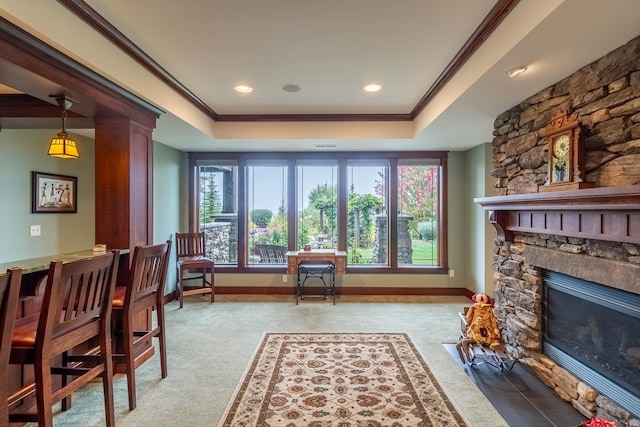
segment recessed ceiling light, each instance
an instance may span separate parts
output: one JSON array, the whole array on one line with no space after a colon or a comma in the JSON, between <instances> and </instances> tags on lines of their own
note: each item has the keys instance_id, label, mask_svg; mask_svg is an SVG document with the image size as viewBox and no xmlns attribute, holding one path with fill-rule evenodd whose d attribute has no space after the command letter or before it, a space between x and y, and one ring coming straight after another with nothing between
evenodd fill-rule
<instances>
[{"instance_id":1,"label":"recessed ceiling light","mask_svg":"<svg viewBox=\"0 0 640 427\"><path fill-rule=\"evenodd\" d=\"M363 89L367 92L377 92L381 90L381 85L373 83L369 84L367 84Z\"/></svg>"},{"instance_id":2,"label":"recessed ceiling light","mask_svg":"<svg viewBox=\"0 0 640 427\"><path fill-rule=\"evenodd\" d=\"M510 69L507 71L507 75L510 77L514 77L523 73L527 70L527 67L523 66L519 66Z\"/></svg>"},{"instance_id":3,"label":"recessed ceiling light","mask_svg":"<svg viewBox=\"0 0 640 427\"><path fill-rule=\"evenodd\" d=\"M234 90L240 93L251 93L254 89L255 88L245 85L239 85L234 87Z\"/></svg>"},{"instance_id":4,"label":"recessed ceiling light","mask_svg":"<svg viewBox=\"0 0 640 427\"><path fill-rule=\"evenodd\" d=\"M293 93L299 92L301 90L300 86L293 84L286 84L282 86L282 90L286 92Z\"/></svg>"}]
</instances>

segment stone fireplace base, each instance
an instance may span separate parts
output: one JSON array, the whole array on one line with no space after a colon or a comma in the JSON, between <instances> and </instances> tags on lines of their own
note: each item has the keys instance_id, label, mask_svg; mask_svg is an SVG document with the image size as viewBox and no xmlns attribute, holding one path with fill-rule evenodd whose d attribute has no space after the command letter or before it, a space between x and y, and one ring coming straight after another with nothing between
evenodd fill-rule
<instances>
[{"instance_id":1,"label":"stone fireplace base","mask_svg":"<svg viewBox=\"0 0 640 427\"><path fill-rule=\"evenodd\" d=\"M640 265L622 261L616 258L626 259L637 255L635 245L595 241L578 238L523 233L514 235L513 242L497 242L495 258L496 314L503 329L503 336L507 350L534 373L563 399L569 402L581 413L588 418L597 415L618 420L621 426L640 426L640 420L605 396L600 394L590 385L582 381L542 352L542 269L550 270L631 292L638 293L637 283L640 277ZM603 254L611 258L603 258Z\"/></svg>"}]
</instances>

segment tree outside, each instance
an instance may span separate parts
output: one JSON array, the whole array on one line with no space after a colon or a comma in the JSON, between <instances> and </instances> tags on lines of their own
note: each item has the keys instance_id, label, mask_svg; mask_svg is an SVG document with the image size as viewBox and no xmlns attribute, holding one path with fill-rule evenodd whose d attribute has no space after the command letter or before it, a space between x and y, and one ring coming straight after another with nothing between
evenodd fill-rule
<instances>
[{"instance_id":1,"label":"tree outside","mask_svg":"<svg viewBox=\"0 0 640 427\"><path fill-rule=\"evenodd\" d=\"M213 216L222 212L222 205L220 196L214 178L214 174L210 173L200 173L200 186L199 191L201 199L200 202L200 210L199 221L201 225L212 221Z\"/></svg>"},{"instance_id":2,"label":"tree outside","mask_svg":"<svg viewBox=\"0 0 640 427\"><path fill-rule=\"evenodd\" d=\"M335 186L331 186L327 183L319 185L313 189L311 191L308 196L310 207L317 210L319 214L319 221L317 227L319 234L326 234L325 224L324 219L327 214L329 223L332 224L335 220L336 214L335 210L337 190Z\"/></svg>"},{"instance_id":3,"label":"tree outside","mask_svg":"<svg viewBox=\"0 0 640 427\"><path fill-rule=\"evenodd\" d=\"M273 218L273 214L270 210L266 209L255 209L250 212L250 218L257 228L266 228L269 224Z\"/></svg>"},{"instance_id":4,"label":"tree outside","mask_svg":"<svg viewBox=\"0 0 640 427\"><path fill-rule=\"evenodd\" d=\"M439 219L438 214L439 187L438 180L439 166L415 164L398 165L398 203L400 212L413 218L408 224L410 234L412 242L412 263L416 264L429 265L438 264L438 250L437 239ZM375 193L382 196L384 189L384 176L380 174L380 179L376 181Z\"/></svg>"},{"instance_id":5,"label":"tree outside","mask_svg":"<svg viewBox=\"0 0 640 427\"><path fill-rule=\"evenodd\" d=\"M350 262L355 263L370 262L371 258L370 254L373 249L375 235L373 217L382 208L383 204L382 197L369 194L359 194L355 192L353 186L349 195L348 210L348 247L350 254Z\"/></svg>"},{"instance_id":6,"label":"tree outside","mask_svg":"<svg viewBox=\"0 0 640 427\"><path fill-rule=\"evenodd\" d=\"M402 165L398 166L399 204L399 208L401 212L414 218L410 227L412 236L416 239L419 235L418 230L418 224L422 222L437 222L438 218L438 167L429 165L421 165ZM376 182L376 194L382 194L383 182L384 176L380 175L381 180Z\"/></svg>"},{"instance_id":7,"label":"tree outside","mask_svg":"<svg viewBox=\"0 0 640 427\"><path fill-rule=\"evenodd\" d=\"M301 245L309 243L313 246L320 247L333 246L333 240L337 219L336 211L337 197L337 188L326 183L315 186L308 194L309 206L302 212L302 216L304 223L302 227L306 230L309 240Z\"/></svg>"}]
</instances>

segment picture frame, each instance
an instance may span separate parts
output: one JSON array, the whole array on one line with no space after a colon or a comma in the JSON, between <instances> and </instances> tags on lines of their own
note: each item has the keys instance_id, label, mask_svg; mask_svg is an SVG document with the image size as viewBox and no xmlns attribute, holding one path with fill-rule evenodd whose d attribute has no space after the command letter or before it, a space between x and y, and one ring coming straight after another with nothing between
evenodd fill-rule
<instances>
[{"instance_id":1,"label":"picture frame","mask_svg":"<svg viewBox=\"0 0 640 427\"><path fill-rule=\"evenodd\" d=\"M32 213L77 213L77 177L32 171Z\"/></svg>"}]
</instances>

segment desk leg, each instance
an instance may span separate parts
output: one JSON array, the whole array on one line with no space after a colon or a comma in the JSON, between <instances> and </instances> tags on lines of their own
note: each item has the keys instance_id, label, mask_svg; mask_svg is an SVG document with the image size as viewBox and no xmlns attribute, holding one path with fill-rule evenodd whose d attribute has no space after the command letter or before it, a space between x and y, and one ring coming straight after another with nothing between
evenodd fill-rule
<instances>
[{"instance_id":1,"label":"desk leg","mask_svg":"<svg viewBox=\"0 0 640 427\"><path fill-rule=\"evenodd\" d=\"M336 299L335 279L335 270L334 268L331 272L331 290L333 301L333 305L335 305Z\"/></svg>"},{"instance_id":2,"label":"desk leg","mask_svg":"<svg viewBox=\"0 0 640 427\"><path fill-rule=\"evenodd\" d=\"M303 291L304 284L308 278L319 278L323 285L321 297L325 300L329 295L333 300L333 305L335 305L336 298L335 281L335 266L332 265L329 267L322 265L314 269L306 266L301 273L300 267L297 271L296 290L296 305L298 305L300 299L304 300ZM308 297L317 297L317 295L312 295ZM303 279L300 277L304 275Z\"/></svg>"}]
</instances>

